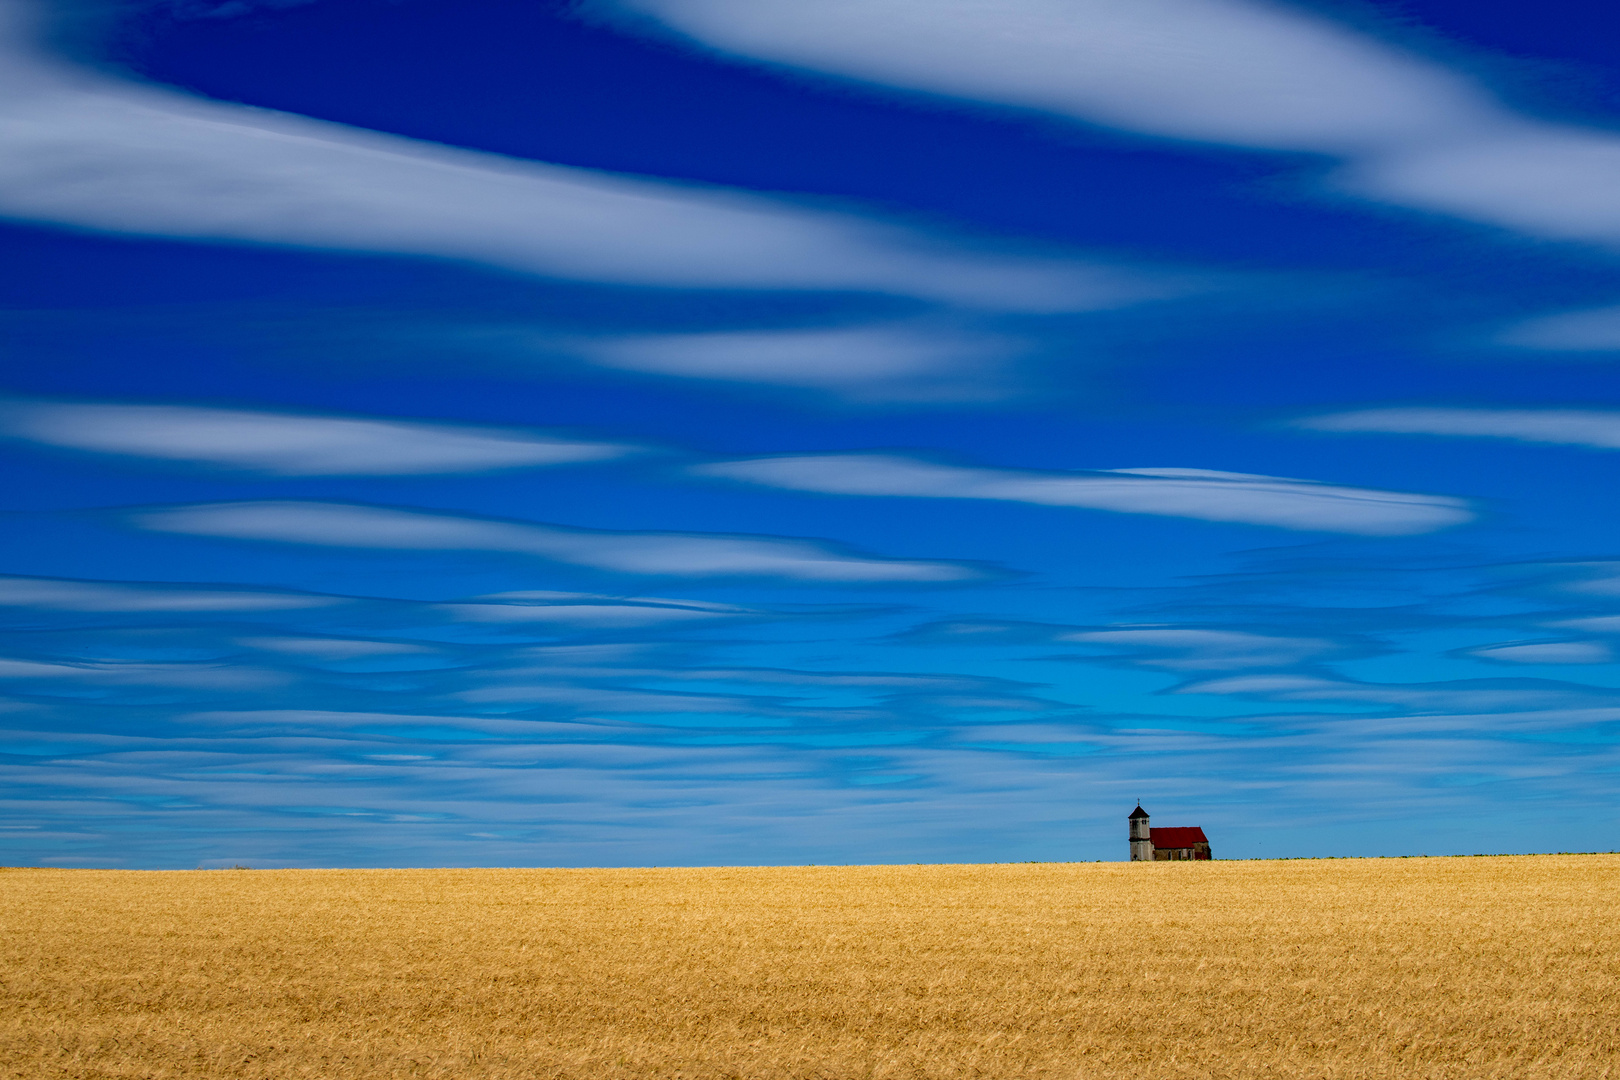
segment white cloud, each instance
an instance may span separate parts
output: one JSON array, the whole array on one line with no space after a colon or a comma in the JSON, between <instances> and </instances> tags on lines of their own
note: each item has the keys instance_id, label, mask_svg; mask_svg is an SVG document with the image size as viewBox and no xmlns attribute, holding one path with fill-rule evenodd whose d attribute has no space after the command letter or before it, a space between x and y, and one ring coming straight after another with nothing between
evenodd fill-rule
<instances>
[{"instance_id":1,"label":"white cloud","mask_svg":"<svg viewBox=\"0 0 1620 1080\"><path fill-rule=\"evenodd\" d=\"M1594 633L1620 633L1620 615L1608 615L1577 618L1557 621L1547 624L1554 627L1577 630Z\"/></svg>"},{"instance_id":2,"label":"white cloud","mask_svg":"<svg viewBox=\"0 0 1620 1080\"><path fill-rule=\"evenodd\" d=\"M299 637L251 637L237 639L240 644L252 648L321 660L346 660L382 656L433 654L438 651L424 646L404 643L356 639Z\"/></svg>"},{"instance_id":3,"label":"white cloud","mask_svg":"<svg viewBox=\"0 0 1620 1080\"><path fill-rule=\"evenodd\" d=\"M1342 190L1383 201L1496 225L1532 235L1560 239L1620 243L1620 135L1541 123L1503 113L1488 124L1440 133L1431 143L1415 142L1392 152L1358 159L1337 179Z\"/></svg>"},{"instance_id":4,"label":"white cloud","mask_svg":"<svg viewBox=\"0 0 1620 1080\"><path fill-rule=\"evenodd\" d=\"M1425 711L1465 710L1483 712L1506 712L1559 706L1592 698L1593 692L1583 688L1528 688L1458 684L1403 685L1354 682L1300 675L1262 674L1235 676L1186 685L1177 689L1176 693L1244 696L1284 702L1336 701L1353 704L1378 705Z\"/></svg>"},{"instance_id":5,"label":"white cloud","mask_svg":"<svg viewBox=\"0 0 1620 1080\"><path fill-rule=\"evenodd\" d=\"M702 668L656 670L649 673L663 679L766 684L902 691L939 691L993 687L995 681L966 676L957 676L880 672L831 673L780 669Z\"/></svg>"},{"instance_id":6,"label":"white cloud","mask_svg":"<svg viewBox=\"0 0 1620 1080\"><path fill-rule=\"evenodd\" d=\"M186 714L177 718L185 722L249 730L270 728L319 729L335 733L348 733L357 738L369 737L368 729L456 728L513 736L543 738L560 734L571 737L611 736L615 725L601 722L560 722L453 715L408 714L308 709L265 709L261 710L219 710ZM373 759L412 762L433 760L422 755L370 755Z\"/></svg>"},{"instance_id":7,"label":"white cloud","mask_svg":"<svg viewBox=\"0 0 1620 1080\"><path fill-rule=\"evenodd\" d=\"M1575 592L1609 596L1620 595L1620 563L1612 561L1591 562L1567 564L1553 564L1556 568L1565 569L1572 568L1587 571L1590 576L1577 580L1564 583L1562 588Z\"/></svg>"},{"instance_id":8,"label":"white cloud","mask_svg":"<svg viewBox=\"0 0 1620 1080\"><path fill-rule=\"evenodd\" d=\"M854 215L808 209L785 201L695 185L636 179L461 150L281 113L211 101L76 69L29 51L31 9L20 0L0 0L0 216L115 232L451 258L536 274L597 282L683 287L871 290L996 309L1046 311L1111 307L1142 297L1140 277L1077 261L976 250Z\"/></svg>"},{"instance_id":9,"label":"white cloud","mask_svg":"<svg viewBox=\"0 0 1620 1080\"><path fill-rule=\"evenodd\" d=\"M23 577L0 577L0 605L86 612L194 612L290 610L326 606L346 602L338 598L266 592L241 591L237 592L173 586L148 586L86 581Z\"/></svg>"},{"instance_id":10,"label":"white cloud","mask_svg":"<svg viewBox=\"0 0 1620 1080\"><path fill-rule=\"evenodd\" d=\"M858 396L933 397L983 393L982 381L968 382L967 378L1012 357L1020 343L994 335L907 324L891 324L871 327L743 331L634 336L577 342L570 347L578 354L602 366L657 374L836 390Z\"/></svg>"},{"instance_id":11,"label":"white cloud","mask_svg":"<svg viewBox=\"0 0 1620 1080\"><path fill-rule=\"evenodd\" d=\"M1048 111L1130 130L1267 149L1345 152L1433 134L1489 108L1467 85L1431 65L1282 6L1225 0L821 0L620 0L624 8L654 16L681 32L726 52L918 90Z\"/></svg>"},{"instance_id":12,"label":"white cloud","mask_svg":"<svg viewBox=\"0 0 1620 1080\"><path fill-rule=\"evenodd\" d=\"M1138 655L1132 658L1141 665L1168 669L1207 670L1286 666L1339 651L1339 647L1332 641L1315 638L1290 638L1235 631L1180 627L1116 627L1099 631L1082 631L1060 635L1054 640L1117 647Z\"/></svg>"},{"instance_id":13,"label":"white cloud","mask_svg":"<svg viewBox=\"0 0 1620 1080\"><path fill-rule=\"evenodd\" d=\"M1357 718L1355 729L1362 741L1391 736L1406 738L1415 735L1441 735L1450 733L1465 739L1478 739L1508 732L1527 731L1568 730L1591 725L1612 723L1620 718L1620 708L1558 708L1525 710L1491 711L1477 713L1435 714L1374 718ZM1500 763L1497 768L1509 768L1519 764ZM1434 775L1432 768L1425 766L1430 775ZM1411 743L1406 748L1409 761Z\"/></svg>"},{"instance_id":14,"label":"white cloud","mask_svg":"<svg viewBox=\"0 0 1620 1080\"><path fill-rule=\"evenodd\" d=\"M620 713L710 713L731 714L756 712L756 706L743 698L716 695L660 693L651 691L614 689L548 683L531 685L527 684L501 685L460 692L456 696L462 700L480 704L523 704L569 706L585 710ZM770 720L761 718L758 726L775 726Z\"/></svg>"},{"instance_id":15,"label":"white cloud","mask_svg":"<svg viewBox=\"0 0 1620 1080\"><path fill-rule=\"evenodd\" d=\"M1525 320L1507 329L1498 338L1500 343L1524 348L1555 351L1591 352L1620 350L1620 306L1566 312Z\"/></svg>"},{"instance_id":16,"label":"white cloud","mask_svg":"<svg viewBox=\"0 0 1620 1080\"><path fill-rule=\"evenodd\" d=\"M66 664L7 658L0 658L0 679L41 680L52 683L66 681L76 685L151 685L194 688L247 689L268 687L285 681L275 673L253 669L192 664L89 662Z\"/></svg>"},{"instance_id":17,"label":"white cloud","mask_svg":"<svg viewBox=\"0 0 1620 1080\"><path fill-rule=\"evenodd\" d=\"M660 682L691 682L829 688L858 691L927 692L968 691L988 692L1006 688L999 680L975 677L874 671L862 672L819 672L774 668L652 667L637 664L642 646L543 646L523 650L520 655L531 664L522 670L553 677L594 680L652 680Z\"/></svg>"},{"instance_id":18,"label":"white cloud","mask_svg":"<svg viewBox=\"0 0 1620 1080\"><path fill-rule=\"evenodd\" d=\"M453 618L474 622L513 622L556 623L600 629L610 629L678 623L713 621L745 613L742 609L716 610L712 607L683 605L677 602L654 604L630 602L584 603L521 601L445 604L438 606Z\"/></svg>"},{"instance_id":19,"label":"white cloud","mask_svg":"<svg viewBox=\"0 0 1620 1080\"><path fill-rule=\"evenodd\" d=\"M145 528L198 535L333 546L411 550L475 550L517 553L616 572L684 576L759 575L807 581L865 583L950 582L978 576L970 568L946 563L872 559L849 555L806 540L672 533L625 533L573 530L539 525L340 503L285 501L260 501L201 505L139 513L132 520Z\"/></svg>"},{"instance_id":20,"label":"white cloud","mask_svg":"<svg viewBox=\"0 0 1620 1080\"><path fill-rule=\"evenodd\" d=\"M1427 532L1465 522L1473 518L1464 501L1453 498L1341 487L1299 480L1195 469L1127 469L1068 474L957 467L892 456L851 454L767 458L706 464L692 469L700 474L790 489L835 494L984 499L1185 517L1367 535L1399 535Z\"/></svg>"},{"instance_id":21,"label":"white cloud","mask_svg":"<svg viewBox=\"0 0 1620 1080\"><path fill-rule=\"evenodd\" d=\"M316 0L158 0L154 6L161 6L170 17L186 20L197 19L230 19L265 9L282 9L296 7L316 2Z\"/></svg>"},{"instance_id":22,"label":"white cloud","mask_svg":"<svg viewBox=\"0 0 1620 1080\"><path fill-rule=\"evenodd\" d=\"M516 603L594 600L618 603L667 606L724 614L740 615L757 613L752 609L730 604L681 598L634 596L627 597L548 590L519 590L490 594L475 599L479 600Z\"/></svg>"},{"instance_id":23,"label":"white cloud","mask_svg":"<svg viewBox=\"0 0 1620 1080\"><path fill-rule=\"evenodd\" d=\"M0 404L0 433L57 447L227 466L284 475L388 475L466 472L504 468L565 464L614 458L634 451L630 446L552 438L521 431L392 420L291 414L171 405L12 402Z\"/></svg>"},{"instance_id":24,"label":"white cloud","mask_svg":"<svg viewBox=\"0 0 1620 1080\"><path fill-rule=\"evenodd\" d=\"M1610 132L1549 123L1515 114L1471 81L1436 63L1309 13L1260 0L758 0L619 0L611 6L661 21L668 27L726 53L912 90L1041 111L1143 134L1262 150L1318 152L1345 160L1333 188L1371 199L1558 238L1620 243L1620 138Z\"/></svg>"},{"instance_id":25,"label":"white cloud","mask_svg":"<svg viewBox=\"0 0 1620 1080\"><path fill-rule=\"evenodd\" d=\"M658 647L647 642L606 644L533 646L522 650L520 655L529 660L556 668L606 670L606 665L621 665L633 662L645 662L641 658L658 655Z\"/></svg>"},{"instance_id":26,"label":"white cloud","mask_svg":"<svg viewBox=\"0 0 1620 1080\"><path fill-rule=\"evenodd\" d=\"M1596 664L1613 662L1614 655L1608 646L1601 642L1581 641L1537 642L1489 646L1468 650L1472 655L1491 660L1525 664Z\"/></svg>"},{"instance_id":27,"label":"white cloud","mask_svg":"<svg viewBox=\"0 0 1620 1080\"><path fill-rule=\"evenodd\" d=\"M1576 445L1605 449L1620 449L1620 411L1549 409L1497 409L1406 407L1392 407L1326 415L1295 421L1295 426L1320 431L1494 437L1530 442Z\"/></svg>"}]
</instances>

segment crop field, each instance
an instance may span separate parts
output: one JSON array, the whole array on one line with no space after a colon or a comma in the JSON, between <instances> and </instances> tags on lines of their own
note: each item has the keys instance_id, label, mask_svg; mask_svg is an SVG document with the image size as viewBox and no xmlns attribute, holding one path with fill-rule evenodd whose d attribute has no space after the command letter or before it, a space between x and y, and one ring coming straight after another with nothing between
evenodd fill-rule
<instances>
[{"instance_id":1,"label":"crop field","mask_svg":"<svg viewBox=\"0 0 1620 1080\"><path fill-rule=\"evenodd\" d=\"M0 1076L11 1078L676 1078L1054 1077L1151 1079L1159 1077L1620 1078L1620 855L1303 861L607 870L0 871Z\"/></svg>"}]
</instances>

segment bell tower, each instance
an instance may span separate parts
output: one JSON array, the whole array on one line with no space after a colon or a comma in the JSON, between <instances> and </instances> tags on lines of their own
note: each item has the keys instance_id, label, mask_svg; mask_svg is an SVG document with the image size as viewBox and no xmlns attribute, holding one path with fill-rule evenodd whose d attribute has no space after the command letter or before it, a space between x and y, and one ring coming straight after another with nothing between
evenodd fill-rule
<instances>
[{"instance_id":1,"label":"bell tower","mask_svg":"<svg viewBox=\"0 0 1620 1080\"><path fill-rule=\"evenodd\" d=\"M1149 824L1149 814L1138 805L1129 816L1129 861L1154 861L1154 851Z\"/></svg>"}]
</instances>

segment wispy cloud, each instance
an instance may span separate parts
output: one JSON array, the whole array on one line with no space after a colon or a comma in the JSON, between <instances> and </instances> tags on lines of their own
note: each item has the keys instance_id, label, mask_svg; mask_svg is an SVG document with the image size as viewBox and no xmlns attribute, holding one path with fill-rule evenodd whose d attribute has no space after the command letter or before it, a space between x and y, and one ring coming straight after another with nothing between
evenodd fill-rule
<instances>
[{"instance_id":1,"label":"wispy cloud","mask_svg":"<svg viewBox=\"0 0 1620 1080\"><path fill-rule=\"evenodd\" d=\"M1540 237L1595 242L1611 247L1620 242L1620 137L1608 131L1554 125L1502 112L1472 124L1463 123L1437 133L1431 141L1414 141L1387 152L1359 158L1338 177L1338 186L1346 192L1378 200L1492 224Z\"/></svg>"},{"instance_id":2,"label":"wispy cloud","mask_svg":"<svg viewBox=\"0 0 1620 1080\"><path fill-rule=\"evenodd\" d=\"M555 739L561 734L587 739L594 736L599 739L615 734L612 725L599 722L592 724L566 723L447 714L396 713L318 709L246 709L198 711L175 717L181 723L243 730L257 733L271 731L312 731L359 739L376 738L380 729L409 732L413 729L462 729L469 733L486 732L513 736ZM394 759L431 761L432 757L397 755Z\"/></svg>"},{"instance_id":3,"label":"wispy cloud","mask_svg":"<svg viewBox=\"0 0 1620 1080\"><path fill-rule=\"evenodd\" d=\"M1130 626L1059 634L1054 640L1103 646L1120 650L1139 665L1174 670L1210 670L1283 667L1345 651L1338 643L1326 639L1273 636L1242 631L1170 626Z\"/></svg>"},{"instance_id":4,"label":"wispy cloud","mask_svg":"<svg viewBox=\"0 0 1620 1080\"><path fill-rule=\"evenodd\" d=\"M1544 641L1493 645L1468 650L1469 655L1488 660L1518 664L1600 664L1614 662L1614 652L1605 643L1589 641Z\"/></svg>"},{"instance_id":5,"label":"wispy cloud","mask_svg":"<svg viewBox=\"0 0 1620 1080\"><path fill-rule=\"evenodd\" d=\"M292 610L327 606L347 602L336 597L268 591L224 590L192 586L134 584L64 579L8 576L0 578L0 606L10 606L81 612L239 612Z\"/></svg>"},{"instance_id":6,"label":"wispy cloud","mask_svg":"<svg viewBox=\"0 0 1620 1080\"><path fill-rule=\"evenodd\" d=\"M1531 442L1574 445L1603 449L1620 449L1620 412L1593 410L1549 409L1489 409L1430 407L1391 407L1325 415L1294 421L1296 427L1320 431L1491 437Z\"/></svg>"},{"instance_id":7,"label":"wispy cloud","mask_svg":"<svg viewBox=\"0 0 1620 1080\"><path fill-rule=\"evenodd\" d=\"M420 644L358 639L307 637L248 637L238 639L239 644L252 648L303 658L332 661L339 661L386 656L412 656L431 655L436 651Z\"/></svg>"},{"instance_id":8,"label":"wispy cloud","mask_svg":"<svg viewBox=\"0 0 1620 1080\"><path fill-rule=\"evenodd\" d=\"M620 444L565 439L516 430L381 419L296 414L189 406L15 401L0 403L0 433L55 447L230 467L283 475L395 475L469 472L495 469L567 464L610 459L632 453L636 448Z\"/></svg>"},{"instance_id":9,"label":"wispy cloud","mask_svg":"<svg viewBox=\"0 0 1620 1080\"><path fill-rule=\"evenodd\" d=\"M1620 137L1610 132L1544 122L1512 112L1471 81L1436 63L1304 11L1250 0L837 0L808 4L787 0L618 0L611 7L648 17L723 52L880 84L1046 112L1147 135L1274 151L1306 151L1336 156L1347 162L1332 187L1370 199L1480 221L1544 236L1620 243Z\"/></svg>"},{"instance_id":10,"label":"wispy cloud","mask_svg":"<svg viewBox=\"0 0 1620 1080\"><path fill-rule=\"evenodd\" d=\"M1502 344L1531 349L1568 352L1603 352L1620 350L1620 306L1557 313L1525 320L1509 327L1499 335L1498 340Z\"/></svg>"},{"instance_id":11,"label":"wispy cloud","mask_svg":"<svg viewBox=\"0 0 1620 1080\"><path fill-rule=\"evenodd\" d=\"M569 346L574 352L599 365L656 374L838 391L849 396L867 398L935 399L985 395L986 375L1021 351L1022 341L981 331L901 323L870 326L648 335L577 341Z\"/></svg>"},{"instance_id":12,"label":"wispy cloud","mask_svg":"<svg viewBox=\"0 0 1620 1080\"><path fill-rule=\"evenodd\" d=\"M1563 583L1563 588L1572 592L1611 596L1620 595L1620 562L1600 561L1559 564L1558 569L1566 571L1573 570L1582 572L1580 577Z\"/></svg>"},{"instance_id":13,"label":"wispy cloud","mask_svg":"<svg viewBox=\"0 0 1620 1080\"><path fill-rule=\"evenodd\" d=\"M1512 712L1609 703L1610 694L1600 689L1569 684L1526 680L1480 680L1419 684L1377 683L1288 674L1251 674L1192 683L1177 688L1176 693L1244 696L1279 702L1330 702L1426 711Z\"/></svg>"},{"instance_id":14,"label":"wispy cloud","mask_svg":"<svg viewBox=\"0 0 1620 1080\"><path fill-rule=\"evenodd\" d=\"M457 678L456 674L485 660L488 650L444 648L398 642L335 639L238 637L234 644L258 651L256 663L294 671L303 679L314 671L318 681L328 673L335 673L348 677L351 689L365 687L369 676L378 676L377 689L386 689L390 678L398 676L398 686L410 686L410 679L420 677L415 689L422 691Z\"/></svg>"},{"instance_id":15,"label":"wispy cloud","mask_svg":"<svg viewBox=\"0 0 1620 1080\"><path fill-rule=\"evenodd\" d=\"M686 598L676 598L641 596L618 596L549 590L513 590L475 598L480 601L523 604L585 601L590 600L617 603L675 607L727 615L756 614L755 610L732 604Z\"/></svg>"},{"instance_id":16,"label":"wispy cloud","mask_svg":"<svg viewBox=\"0 0 1620 1080\"><path fill-rule=\"evenodd\" d=\"M211 689L253 689L274 686L286 681L276 673L240 667L193 664L90 662L68 664L0 657L0 679L28 682L67 683L76 695L78 686L110 686L149 685Z\"/></svg>"},{"instance_id":17,"label":"wispy cloud","mask_svg":"<svg viewBox=\"0 0 1620 1080\"><path fill-rule=\"evenodd\" d=\"M808 540L677 533L637 533L592 531L355 504L289 501L258 501L190 506L137 513L132 520L143 528L197 535L332 546L409 550L476 550L522 554L615 572L686 577L743 575L776 577L804 581L860 583L935 583L969 580L979 572L960 564L877 559L848 554Z\"/></svg>"},{"instance_id":18,"label":"wispy cloud","mask_svg":"<svg viewBox=\"0 0 1620 1080\"><path fill-rule=\"evenodd\" d=\"M152 6L160 9L174 18L182 20L213 19L231 19L263 10L276 10L304 6L318 0L153 0Z\"/></svg>"},{"instance_id":19,"label":"wispy cloud","mask_svg":"<svg viewBox=\"0 0 1620 1080\"><path fill-rule=\"evenodd\" d=\"M960 467L893 456L851 454L779 457L712 463L693 467L694 473L790 489L831 494L981 499L1197 518L1207 520L1370 535L1401 535L1427 532L1467 522L1473 516L1463 499L1352 488L1291 479L1197 469L1123 469L1070 474Z\"/></svg>"},{"instance_id":20,"label":"wispy cloud","mask_svg":"<svg viewBox=\"0 0 1620 1080\"><path fill-rule=\"evenodd\" d=\"M1596 615L1553 621L1546 625L1560 628L1577 630L1594 633L1620 634L1620 615Z\"/></svg>"},{"instance_id":21,"label":"wispy cloud","mask_svg":"<svg viewBox=\"0 0 1620 1080\"><path fill-rule=\"evenodd\" d=\"M561 684L555 682L533 683L515 681L458 692L457 698L473 704L511 704L522 708L555 707L588 712L667 714L743 714L758 717L758 726L772 726L781 710L753 699L729 695L697 694Z\"/></svg>"},{"instance_id":22,"label":"wispy cloud","mask_svg":"<svg viewBox=\"0 0 1620 1080\"><path fill-rule=\"evenodd\" d=\"M749 609L731 605L646 598L621 598L588 594L548 592L518 592L491 595L470 602L440 605L440 609L456 619L474 622L509 623L554 623L585 628L610 629L712 621L761 614Z\"/></svg>"},{"instance_id":23,"label":"wispy cloud","mask_svg":"<svg viewBox=\"0 0 1620 1080\"><path fill-rule=\"evenodd\" d=\"M1470 87L1433 66L1286 7L1233 0L1011 0L947 0L941 4L907 0L835 0L809 5L777 0L620 0L619 7L656 17L682 33L727 52L879 83L1065 114L1091 122L1160 135L1266 149L1347 152L1430 134L1489 109Z\"/></svg>"},{"instance_id":24,"label":"wispy cloud","mask_svg":"<svg viewBox=\"0 0 1620 1080\"><path fill-rule=\"evenodd\" d=\"M99 75L51 60L31 46L32 6L9 0L0 6L0 64L6 69L0 107L0 216L116 232L451 258L541 275L594 282L701 288L867 290L998 310L1063 311L1114 307L1163 293L1147 276L1077 259L1009 253L848 214L809 209L778 199L721 189L640 179L471 152L270 111L221 103Z\"/></svg>"}]
</instances>

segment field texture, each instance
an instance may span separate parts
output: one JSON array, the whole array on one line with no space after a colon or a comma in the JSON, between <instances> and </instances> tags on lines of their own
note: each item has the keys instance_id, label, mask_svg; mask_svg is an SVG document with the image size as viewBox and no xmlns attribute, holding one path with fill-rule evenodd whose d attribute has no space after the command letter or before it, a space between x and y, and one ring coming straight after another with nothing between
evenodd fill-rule
<instances>
[{"instance_id":1,"label":"field texture","mask_svg":"<svg viewBox=\"0 0 1620 1080\"><path fill-rule=\"evenodd\" d=\"M0 1077L358 1078L873 1077L1097 1078L1216 1077L1620 1077L1620 856L1545 856L1443 859L754 869L152 872L20 870L0 871Z\"/></svg>"}]
</instances>

